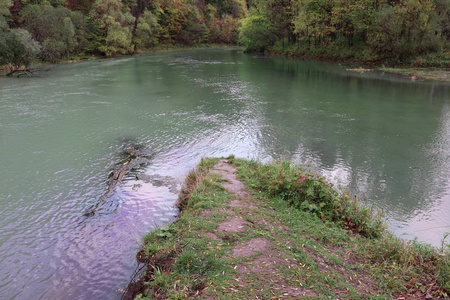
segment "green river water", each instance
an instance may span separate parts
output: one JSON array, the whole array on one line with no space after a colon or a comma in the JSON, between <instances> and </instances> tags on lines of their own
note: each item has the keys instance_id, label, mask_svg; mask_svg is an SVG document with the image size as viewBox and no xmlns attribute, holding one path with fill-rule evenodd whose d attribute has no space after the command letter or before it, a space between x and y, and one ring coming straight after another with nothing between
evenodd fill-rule
<instances>
[{"instance_id":1,"label":"green river water","mask_svg":"<svg viewBox=\"0 0 450 300\"><path fill-rule=\"evenodd\" d=\"M0 189L0 294L2 299L120 299L119 290L125 287L136 266L135 255L143 234L176 219L177 212L173 205L177 196L175 188L179 188L189 170L203 157L234 155L266 161L282 158L299 163L310 163L315 169L349 189L363 201L386 211L392 232L406 239L415 238L439 246L443 234L450 231L450 84L434 82L413 82L405 78L376 72L361 74L347 71L345 66L282 58L267 58L243 54L239 48L155 53L141 56L113 58L59 65L52 70L31 78L0 78L0 134L1 156ZM105 193L108 174L122 158L119 150L131 143L137 143L153 154L149 165L130 174L111 197L102 203L93 217L83 215ZM135 174L144 174L153 180L138 180Z\"/></svg>"}]
</instances>

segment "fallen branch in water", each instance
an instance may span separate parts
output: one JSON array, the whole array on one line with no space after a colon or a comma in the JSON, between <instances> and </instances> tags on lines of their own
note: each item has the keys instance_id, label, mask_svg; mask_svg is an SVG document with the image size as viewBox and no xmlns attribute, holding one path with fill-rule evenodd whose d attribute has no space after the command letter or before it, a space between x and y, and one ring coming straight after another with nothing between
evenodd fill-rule
<instances>
[{"instance_id":1,"label":"fallen branch in water","mask_svg":"<svg viewBox=\"0 0 450 300\"><path fill-rule=\"evenodd\" d=\"M22 77L20 76L26 75L30 76L34 74L35 72L32 70L27 68L25 69L19 69L9 70L11 71L7 74L5 75L8 77L13 77L16 73L17 77Z\"/></svg>"},{"instance_id":2,"label":"fallen branch in water","mask_svg":"<svg viewBox=\"0 0 450 300\"><path fill-rule=\"evenodd\" d=\"M7 77L11 77L15 76L19 78L20 77L25 75L26 76L33 76L39 72L40 71L49 71L53 69L53 66L52 65L48 66L39 68L32 68L26 67L20 68L15 68L12 66L8 67L9 69L9 73L6 74Z\"/></svg>"},{"instance_id":3,"label":"fallen branch in water","mask_svg":"<svg viewBox=\"0 0 450 300\"><path fill-rule=\"evenodd\" d=\"M107 183L108 187L106 191L99 199L96 205L84 214L86 216L93 216L96 212L99 206L104 203L107 198L111 197L115 189L122 181L124 177L128 174L130 170L139 166L149 163L149 153L142 151L135 147L129 147L125 152L129 154L122 162L119 167L112 172Z\"/></svg>"}]
</instances>

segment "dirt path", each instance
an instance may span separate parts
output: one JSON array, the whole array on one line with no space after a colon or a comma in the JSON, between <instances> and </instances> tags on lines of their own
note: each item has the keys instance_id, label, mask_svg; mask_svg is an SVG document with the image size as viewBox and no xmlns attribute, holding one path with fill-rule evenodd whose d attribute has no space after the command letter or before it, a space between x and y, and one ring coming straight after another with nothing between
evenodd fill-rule
<instances>
[{"instance_id":1,"label":"dirt path","mask_svg":"<svg viewBox=\"0 0 450 300\"><path fill-rule=\"evenodd\" d=\"M256 282L267 281L267 288L275 290L277 294L292 298L301 297L313 297L318 295L314 292L301 287L290 286L288 280L285 280L283 273L285 268L295 268L298 264L296 259L278 252L270 239L263 237L256 237L243 242L239 242L235 244L232 250L232 254L234 258L242 258L242 263L233 267L239 272L239 276L235 280L237 284L235 291L237 298L240 290L245 290ZM220 175L223 180L223 187L234 196L232 200L228 202L226 211L229 215L228 220L219 223L216 229L217 233L228 234L233 234L240 233L249 234L249 229L255 229L255 224L242 219L246 216L251 215L253 211L259 208L257 201L247 190L245 184L238 179L236 175L236 168L230 165L227 160L221 160L212 169L209 173ZM255 221L256 226L270 227L274 225L263 219L259 219ZM217 238L213 232L208 234ZM204 299L216 299L213 297L207 297Z\"/></svg>"}]
</instances>

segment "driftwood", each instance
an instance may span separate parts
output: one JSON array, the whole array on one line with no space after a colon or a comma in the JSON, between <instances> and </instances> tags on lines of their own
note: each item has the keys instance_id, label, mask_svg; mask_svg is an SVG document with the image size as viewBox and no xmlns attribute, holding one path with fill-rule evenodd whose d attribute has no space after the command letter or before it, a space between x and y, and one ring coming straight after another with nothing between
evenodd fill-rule
<instances>
[{"instance_id":1,"label":"driftwood","mask_svg":"<svg viewBox=\"0 0 450 300\"><path fill-rule=\"evenodd\" d=\"M10 70L10 72L5 76L12 77L15 75L18 77L20 77L24 75L30 76L34 74L34 71L30 69L27 68L23 69L18 69Z\"/></svg>"},{"instance_id":2,"label":"driftwood","mask_svg":"<svg viewBox=\"0 0 450 300\"><path fill-rule=\"evenodd\" d=\"M95 205L85 213L85 216L94 216L97 210L114 192L116 187L121 183L123 179L129 172L131 170L135 168L149 163L149 159L150 155L146 152L139 149L135 147L130 147L124 151L128 156L122 161L118 168L112 171L107 182L108 187L106 191L99 199L96 205Z\"/></svg>"},{"instance_id":3,"label":"driftwood","mask_svg":"<svg viewBox=\"0 0 450 300\"><path fill-rule=\"evenodd\" d=\"M19 78L19 77L24 76L33 76L39 72L40 71L49 71L53 69L53 66L51 65L49 66L37 68L31 68L27 67L23 68L15 68L11 66L9 66L9 73L6 74L7 77L11 77L15 76Z\"/></svg>"}]
</instances>

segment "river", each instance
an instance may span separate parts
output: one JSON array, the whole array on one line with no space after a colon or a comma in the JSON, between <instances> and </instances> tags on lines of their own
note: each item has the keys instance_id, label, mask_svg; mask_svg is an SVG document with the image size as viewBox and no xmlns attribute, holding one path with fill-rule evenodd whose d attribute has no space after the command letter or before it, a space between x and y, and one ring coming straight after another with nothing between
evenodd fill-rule
<instances>
[{"instance_id":1,"label":"river","mask_svg":"<svg viewBox=\"0 0 450 300\"><path fill-rule=\"evenodd\" d=\"M258 159L265 162L282 158L298 163L308 163L328 177L348 188L363 201L385 211L391 231L406 239L415 238L439 246L444 233L450 230L450 84L434 82L414 82L408 79L379 72L355 73L337 64L281 58L268 58L243 54L240 49L212 49L158 53L58 65L50 71L31 78L0 78L0 134L1 156L0 189L0 293L3 299L120 299L119 290L125 287L136 266L135 256L143 234L176 219L174 181L178 189L189 171L205 156L235 156ZM108 174L122 158L120 150L130 144L138 144L153 154L149 165L133 171L118 188L115 194L102 203L94 216L87 217L83 214L98 201L107 188ZM145 181L137 179L136 174L146 174L155 180Z\"/></svg>"}]
</instances>

